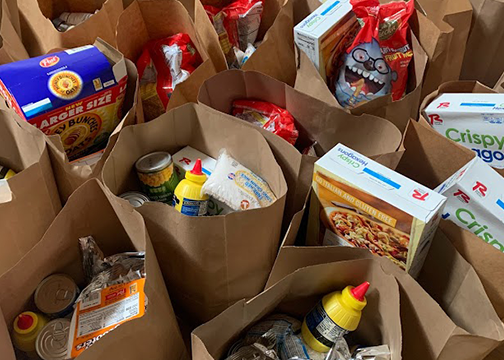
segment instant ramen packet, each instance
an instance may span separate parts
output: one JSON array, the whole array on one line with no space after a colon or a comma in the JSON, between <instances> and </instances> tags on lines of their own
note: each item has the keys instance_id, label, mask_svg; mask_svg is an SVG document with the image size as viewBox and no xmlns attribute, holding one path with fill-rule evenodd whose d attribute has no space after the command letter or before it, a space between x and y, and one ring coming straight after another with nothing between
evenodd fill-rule
<instances>
[{"instance_id":1,"label":"instant ramen packet","mask_svg":"<svg viewBox=\"0 0 504 360\"><path fill-rule=\"evenodd\" d=\"M144 113L147 120L151 120L159 116L164 113L167 107L171 96L176 86L186 80L202 62L202 58L197 51L188 34L182 33L177 34L163 39L152 40L146 43L142 53L137 61L137 65L140 82L140 92Z\"/></svg>"},{"instance_id":2,"label":"instant ramen packet","mask_svg":"<svg viewBox=\"0 0 504 360\"><path fill-rule=\"evenodd\" d=\"M82 252L84 273L87 279L92 278L89 284L81 293L76 301L71 323L68 348L68 353L73 359L79 355L102 337L123 323L144 316L147 300L144 292L145 278L145 252L130 252L117 254L104 258L102 252L92 236L79 238L79 244Z\"/></svg>"},{"instance_id":3,"label":"instant ramen packet","mask_svg":"<svg viewBox=\"0 0 504 360\"><path fill-rule=\"evenodd\" d=\"M241 164L229 155L225 149L222 149L213 172L202 187L202 193L206 194L225 204L235 211L266 207L272 204L276 199L267 182Z\"/></svg>"},{"instance_id":4,"label":"instant ramen packet","mask_svg":"<svg viewBox=\"0 0 504 360\"><path fill-rule=\"evenodd\" d=\"M293 145L295 144L299 135L295 125L295 120L289 111L269 102L249 100L234 100L232 106L232 115L236 117L258 126L281 137Z\"/></svg>"},{"instance_id":5,"label":"instant ramen packet","mask_svg":"<svg viewBox=\"0 0 504 360\"><path fill-rule=\"evenodd\" d=\"M222 49L226 57L228 64L232 64L236 59L233 48L237 48L244 52L246 51L249 44L254 44L256 40L261 22L263 10L263 2L259 0L237 0L222 8L209 5L204 5L206 12L210 19L219 37L219 41Z\"/></svg>"},{"instance_id":6,"label":"instant ramen packet","mask_svg":"<svg viewBox=\"0 0 504 360\"><path fill-rule=\"evenodd\" d=\"M410 32L408 21L414 10L414 1L394 1L381 5L378 0L350 0L361 27L352 44L346 51L340 61L339 75L334 79L335 96L340 104L346 108L352 108L360 104L391 93L394 101L399 100L405 94L408 78L408 68L413 56L413 51L409 42Z\"/></svg>"}]
</instances>

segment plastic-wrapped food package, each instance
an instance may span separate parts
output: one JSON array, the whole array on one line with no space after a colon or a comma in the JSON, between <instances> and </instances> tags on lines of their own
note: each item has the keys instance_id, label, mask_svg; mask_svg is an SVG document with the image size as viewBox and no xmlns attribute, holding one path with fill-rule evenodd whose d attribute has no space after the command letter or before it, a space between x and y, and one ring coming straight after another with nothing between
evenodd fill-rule
<instances>
[{"instance_id":1,"label":"plastic-wrapped food package","mask_svg":"<svg viewBox=\"0 0 504 360\"><path fill-rule=\"evenodd\" d=\"M232 107L232 114L236 117L261 127L281 137L293 145L296 143L299 133L295 125L295 121L292 115L287 110L268 102L249 100L234 100Z\"/></svg>"},{"instance_id":2,"label":"plastic-wrapped food package","mask_svg":"<svg viewBox=\"0 0 504 360\"><path fill-rule=\"evenodd\" d=\"M251 171L242 165L228 154L226 150L222 150L216 164L215 169L202 187L202 192L229 206L232 210L236 211L266 207L272 204L276 199L267 182Z\"/></svg>"},{"instance_id":3,"label":"plastic-wrapped food package","mask_svg":"<svg viewBox=\"0 0 504 360\"><path fill-rule=\"evenodd\" d=\"M190 75L203 62L188 34L180 33L166 38L154 40L147 42L137 62L137 66L140 80L140 93L145 116L147 120L151 120L159 116L164 113L167 107L171 96L176 86L186 80Z\"/></svg>"},{"instance_id":4,"label":"plastic-wrapped food package","mask_svg":"<svg viewBox=\"0 0 504 360\"><path fill-rule=\"evenodd\" d=\"M92 278L89 284L81 293L76 301L71 323L68 347L68 354L73 358L79 355L102 337L123 323L144 316L147 300L144 290L145 280L145 252L132 252L116 254L105 258L93 237L89 236L79 239L79 243L83 256L83 265L86 278Z\"/></svg>"},{"instance_id":5,"label":"plastic-wrapped food package","mask_svg":"<svg viewBox=\"0 0 504 360\"><path fill-rule=\"evenodd\" d=\"M259 0L237 0L222 8L209 5L205 5L204 7L219 37L220 44L229 64L233 63L235 59L233 48L236 47L242 51L246 51L249 44L254 44L257 38L263 11L263 3Z\"/></svg>"},{"instance_id":6,"label":"plastic-wrapped food package","mask_svg":"<svg viewBox=\"0 0 504 360\"><path fill-rule=\"evenodd\" d=\"M413 56L413 51L409 42L410 32L408 21L414 10L414 1L395 1L381 5L378 0L351 0L353 10L357 17L361 26L352 44L341 58L339 74L335 79L334 87L337 100L343 107L352 108L360 104L388 94L392 94L392 100L398 100L405 94L408 78L408 68Z\"/></svg>"}]
</instances>

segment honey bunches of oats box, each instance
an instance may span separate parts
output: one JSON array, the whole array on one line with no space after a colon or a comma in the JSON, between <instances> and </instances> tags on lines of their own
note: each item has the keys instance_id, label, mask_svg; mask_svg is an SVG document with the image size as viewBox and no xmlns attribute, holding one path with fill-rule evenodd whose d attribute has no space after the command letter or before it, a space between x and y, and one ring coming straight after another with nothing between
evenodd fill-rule
<instances>
[{"instance_id":1,"label":"honey bunches of oats box","mask_svg":"<svg viewBox=\"0 0 504 360\"><path fill-rule=\"evenodd\" d=\"M121 54L104 43L97 41L96 46L90 45L49 54L0 66L0 93L10 107L24 119L48 135L60 135L68 159L74 160L104 149L110 136L120 121L121 111L126 89L127 75L125 61Z\"/></svg>"}]
</instances>

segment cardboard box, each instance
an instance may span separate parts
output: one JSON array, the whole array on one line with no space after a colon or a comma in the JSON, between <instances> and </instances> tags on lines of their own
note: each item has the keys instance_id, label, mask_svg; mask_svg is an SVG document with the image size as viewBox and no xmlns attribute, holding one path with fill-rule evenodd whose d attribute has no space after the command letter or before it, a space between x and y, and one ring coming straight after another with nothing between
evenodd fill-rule
<instances>
[{"instance_id":1,"label":"cardboard box","mask_svg":"<svg viewBox=\"0 0 504 360\"><path fill-rule=\"evenodd\" d=\"M472 150L489 165L499 169L504 169L504 94L480 93L444 93L429 104L424 111L427 118L435 130L450 139Z\"/></svg>"},{"instance_id":2,"label":"cardboard box","mask_svg":"<svg viewBox=\"0 0 504 360\"><path fill-rule=\"evenodd\" d=\"M121 119L121 110L126 88L127 76L125 61L120 53L105 46L88 45L81 47L67 50L0 66L0 92L10 107L24 119L48 135L59 135L69 159L74 160L105 148L109 137Z\"/></svg>"},{"instance_id":3,"label":"cardboard box","mask_svg":"<svg viewBox=\"0 0 504 360\"><path fill-rule=\"evenodd\" d=\"M447 197L447 201L443 218L450 220L462 228L473 233L500 251L504 252L504 210L504 179L480 158L476 157L434 190Z\"/></svg>"},{"instance_id":4,"label":"cardboard box","mask_svg":"<svg viewBox=\"0 0 504 360\"><path fill-rule=\"evenodd\" d=\"M294 27L294 40L298 47L306 53L309 59L313 62L323 79L330 78L333 74L333 70L336 66L340 55L351 43L358 28L358 23L349 0L328 0L297 25Z\"/></svg>"},{"instance_id":5,"label":"cardboard box","mask_svg":"<svg viewBox=\"0 0 504 360\"><path fill-rule=\"evenodd\" d=\"M432 238L440 220L446 198L439 194L371 160L343 145L339 144L315 163L308 227L308 241L315 244L359 247L368 249L376 255L385 256L414 276L418 274L429 249Z\"/></svg>"},{"instance_id":6,"label":"cardboard box","mask_svg":"<svg viewBox=\"0 0 504 360\"><path fill-rule=\"evenodd\" d=\"M202 172L209 176L210 176L214 169L215 168L216 160L205 154L189 146L186 146L175 154L173 156L173 162L178 176L180 180L184 178L186 171L192 170L194 166L197 159L201 159L202 165Z\"/></svg>"}]
</instances>

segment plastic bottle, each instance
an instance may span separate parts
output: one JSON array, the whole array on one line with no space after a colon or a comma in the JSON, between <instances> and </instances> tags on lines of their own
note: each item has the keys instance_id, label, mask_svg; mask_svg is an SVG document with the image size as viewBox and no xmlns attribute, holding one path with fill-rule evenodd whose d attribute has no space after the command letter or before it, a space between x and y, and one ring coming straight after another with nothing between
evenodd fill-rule
<instances>
[{"instance_id":1,"label":"plastic bottle","mask_svg":"<svg viewBox=\"0 0 504 360\"><path fill-rule=\"evenodd\" d=\"M27 311L20 314L15 318L13 326L12 337L13 342L16 348L30 355L34 356L36 355L35 351L36 351L35 345L38 334L47 323L48 319L44 316L30 311Z\"/></svg>"},{"instance_id":2,"label":"plastic bottle","mask_svg":"<svg viewBox=\"0 0 504 360\"><path fill-rule=\"evenodd\" d=\"M322 300L307 314L302 325L302 335L305 342L314 350L320 352L328 352L338 338L343 336L357 328L361 318L362 309L367 305L365 295L369 287L369 282L365 282L356 287L348 286L341 292L337 291L324 296Z\"/></svg>"},{"instance_id":3,"label":"plastic bottle","mask_svg":"<svg viewBox=\"0 0 504 360\"><path fill-rule=\"evenodd\" d=\"M190 216L202 216L207 214L207 208L209 196L205 194L202 194L201 190L203 185L207 179L207 177L202 171L201 159L198 158L192 170L186 172L185 177L177 186L174 193L174 203L175 209L183 214Z\"/></svg>"}]
</instances>

